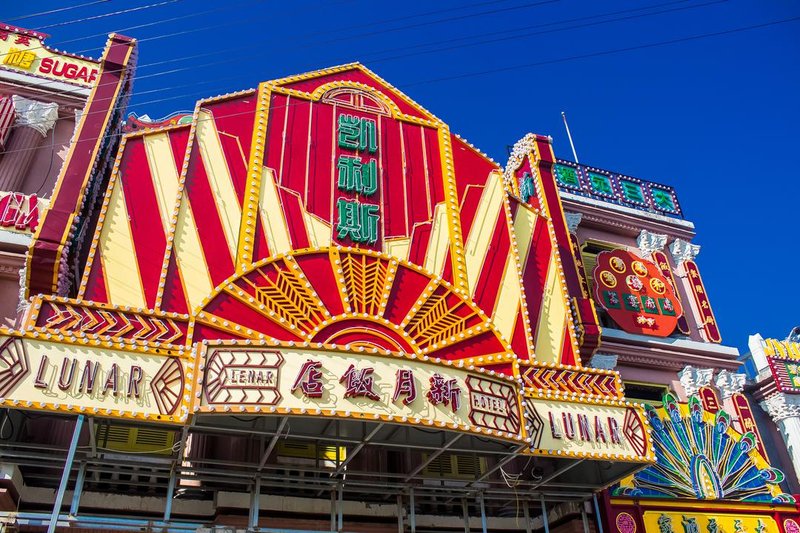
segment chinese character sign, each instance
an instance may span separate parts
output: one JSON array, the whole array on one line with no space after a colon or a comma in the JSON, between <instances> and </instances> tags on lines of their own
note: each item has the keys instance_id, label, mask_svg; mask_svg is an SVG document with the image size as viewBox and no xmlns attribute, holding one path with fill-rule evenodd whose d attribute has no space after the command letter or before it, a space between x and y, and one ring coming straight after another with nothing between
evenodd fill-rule
<instances>
[{"instance_id":1,"label":"chinese character sign","mask_svg":"<svg viewBox=\"0 0 800 533\"><path fill-rule=\"evenodd\" d=\"M721 342L721 336L708 298L705 291L704 285L697 266L695 262L691 260L687 260L682 264L687 274L687 278L701 318L701 323L708 338L712 342Z\"/></svg>"},{"instance_id":2,"label":"chinese character sign","mask_svg":"<svg viewBox=\"0 0 800 533\"><path fill-rule=\"evenodd\" d=\"M360 117L348 114L339 114L337 121L337 145L339 152L336 162L336 186L339 191L348 195L336 198L336 236L338 240L367 245L374 245L378 242L380 216L378 204L372 199L378 191L380 166L377 156L378 150L377 123L376 119Z\"/></svg>"}]
</instances>

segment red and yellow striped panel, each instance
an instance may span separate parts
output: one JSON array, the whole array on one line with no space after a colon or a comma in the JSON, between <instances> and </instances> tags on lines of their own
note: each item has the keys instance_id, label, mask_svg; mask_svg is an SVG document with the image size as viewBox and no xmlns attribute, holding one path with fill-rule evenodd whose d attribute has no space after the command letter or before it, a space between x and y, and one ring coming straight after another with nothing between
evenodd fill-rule
<instances>
[{"instance_id":1,"label":"red and yellow striped panel","mask_svg":"<svg viewBox=\"0 0 800 533\"><path fill-rule=\"evenodd\" d=\"M198 102L191 124L126 136L108 190L91 257L84 275L80 297L114 305L185 314L195 321L187 343L206 338L273 338L283 340L372 344L510 370L513 359L572 364L578 361L573 315L561 255L557 222L561 206L546 196L549 185L533 149L522 164L539 179L534 204L524 204L511 194L498 165L450 132L446 125L358 64L265 83L254 91ZM375 126L377 147L361 157L374 159L378 170L377 191L367 196L337 188L338 159L343 153L336 133L341 114L368 120ZM337 198L374 203L380 214L377 240L374 244L351 242L337 234Z\"/></svg>"}]
</instances>

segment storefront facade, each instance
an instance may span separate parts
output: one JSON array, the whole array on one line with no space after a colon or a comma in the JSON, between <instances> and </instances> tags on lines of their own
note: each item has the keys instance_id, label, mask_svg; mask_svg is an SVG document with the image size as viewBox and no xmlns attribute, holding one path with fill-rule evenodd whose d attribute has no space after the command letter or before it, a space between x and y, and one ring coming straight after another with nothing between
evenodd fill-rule
<instances>
[{"instance_id":1,"label":"storefront facade","mask_svg":"<svg viewBox=\"0 0 800 533\"><path fill-rule=\"evenodd\" d=\"M586 366L601 333L591 300L583 290L554 176L552 147L548 138L529 134L518 143L505 171L430 113L361 65L352 64L263 83L256 89L199 101L190 118L117 135L121 103L108 107L109 95L124 96L135 62L135 42L112 35L76 133L96 149L69 152L53 196L31 242L23 283L26 309L14 327L1 331L0 403L6 408L2 446L4 519L20 528L59 527L201 530L215 527L361 531L532 530L544 527L590 527L600 509L595 492L654 461L649 423L641 406L626 401L617 372Z\"/></svg>"},{"instance_id":2,"label":"storefront facade","mask_svg":"<svg viewBox=\"0 0 800 533\"><path fill-rule=\"evenodd\" d=\"M796 475L787 462L785 444L776 438L774 424L756 406L758 400L746 387L746 376L739 372L738 350L723 345L710 299L695 259L701 248L693 242L695 226L684 218L675 190L668 186L593 167L558 160L555 172L573 239L575 254L583 262L584 290L594 298L603 330L600 349L595 353L589 365L618 371L628 397L644 404L651 425L656 462L616 484L603 494L605 529L614 533L654 532L665 533L797 531Z\"/></svg>"}]
</instances>

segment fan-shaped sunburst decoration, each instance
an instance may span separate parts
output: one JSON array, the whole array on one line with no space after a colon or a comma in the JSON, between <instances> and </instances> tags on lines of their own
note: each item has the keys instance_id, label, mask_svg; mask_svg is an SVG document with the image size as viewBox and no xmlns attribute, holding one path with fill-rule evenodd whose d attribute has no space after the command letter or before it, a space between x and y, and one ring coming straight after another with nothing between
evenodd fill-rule
<instances>
[{"instance_id":1,"label":"fan-shaped sunburst decoration","mask_svg":"<svg viewBox=\"0 0 800 533\"><path fill-rule=\"evenodd\" d=\"M197 314L193 341L212 338L274 339L278 341L358 347L373 347L446 359L476 359L476 364L488 364L514 352L483 311L472 301L445 281L414 265L374 251L343 248L331 248L324 251L301 251L274 257L257 263L248 271L233 277L221 284Z\"/></svg>"},{"instance_id":2,"label":"fan-shaped sunburst decoration","mask_svg":"<svg viewBox=\"0 0 800 533\"><path fill-rule=\"evenodd\" d=\"M614 492L617 496L681 498L759 502L794 502L794 497L782 492L779 485L784 480L784 473L770 466L767 461L756 449L756 436L751 432L740 434L732 428L730 416L722 409L715 414L704 411L700 401L694 396L687 404L679 403L673 394L666 393L663 398L663 408L647 407L647 414L653 429L652 435L656 457L655 464L624 480Z\"/></svg>"}]
</instances>

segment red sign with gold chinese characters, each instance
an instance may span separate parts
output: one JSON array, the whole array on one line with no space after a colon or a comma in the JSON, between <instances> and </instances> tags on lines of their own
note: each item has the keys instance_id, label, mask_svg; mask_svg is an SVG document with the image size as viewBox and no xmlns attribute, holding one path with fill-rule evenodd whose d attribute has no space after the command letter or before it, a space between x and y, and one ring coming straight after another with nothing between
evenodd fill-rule
<instances>
[{"instance_id":1,"label":"red sign with gold chinese characters","mask_svg":"<svg viewBox=\"0 0 800 533\"><path fill-rule=\"evenodd\" d=\"M690 287L699 311L704 330L709 340L717 343L721 342L721 336L712 310L705 289L698 267L694 261L686 260L683 265L688 277Z\"/></svg>"},{"instance_id":2,"label":"red sign with gold chinese characters","mask_svg":"<svg viewBox=\"0 0 800 533\"><path fill-rule=\"evenodd\" d=\"M665 337L673 332L682 313L682 307L672 287L657 266L625 250L615 250L599 253L593 274L595 299L623 330L634 333Z\"/></svg>"}]
</instances>

